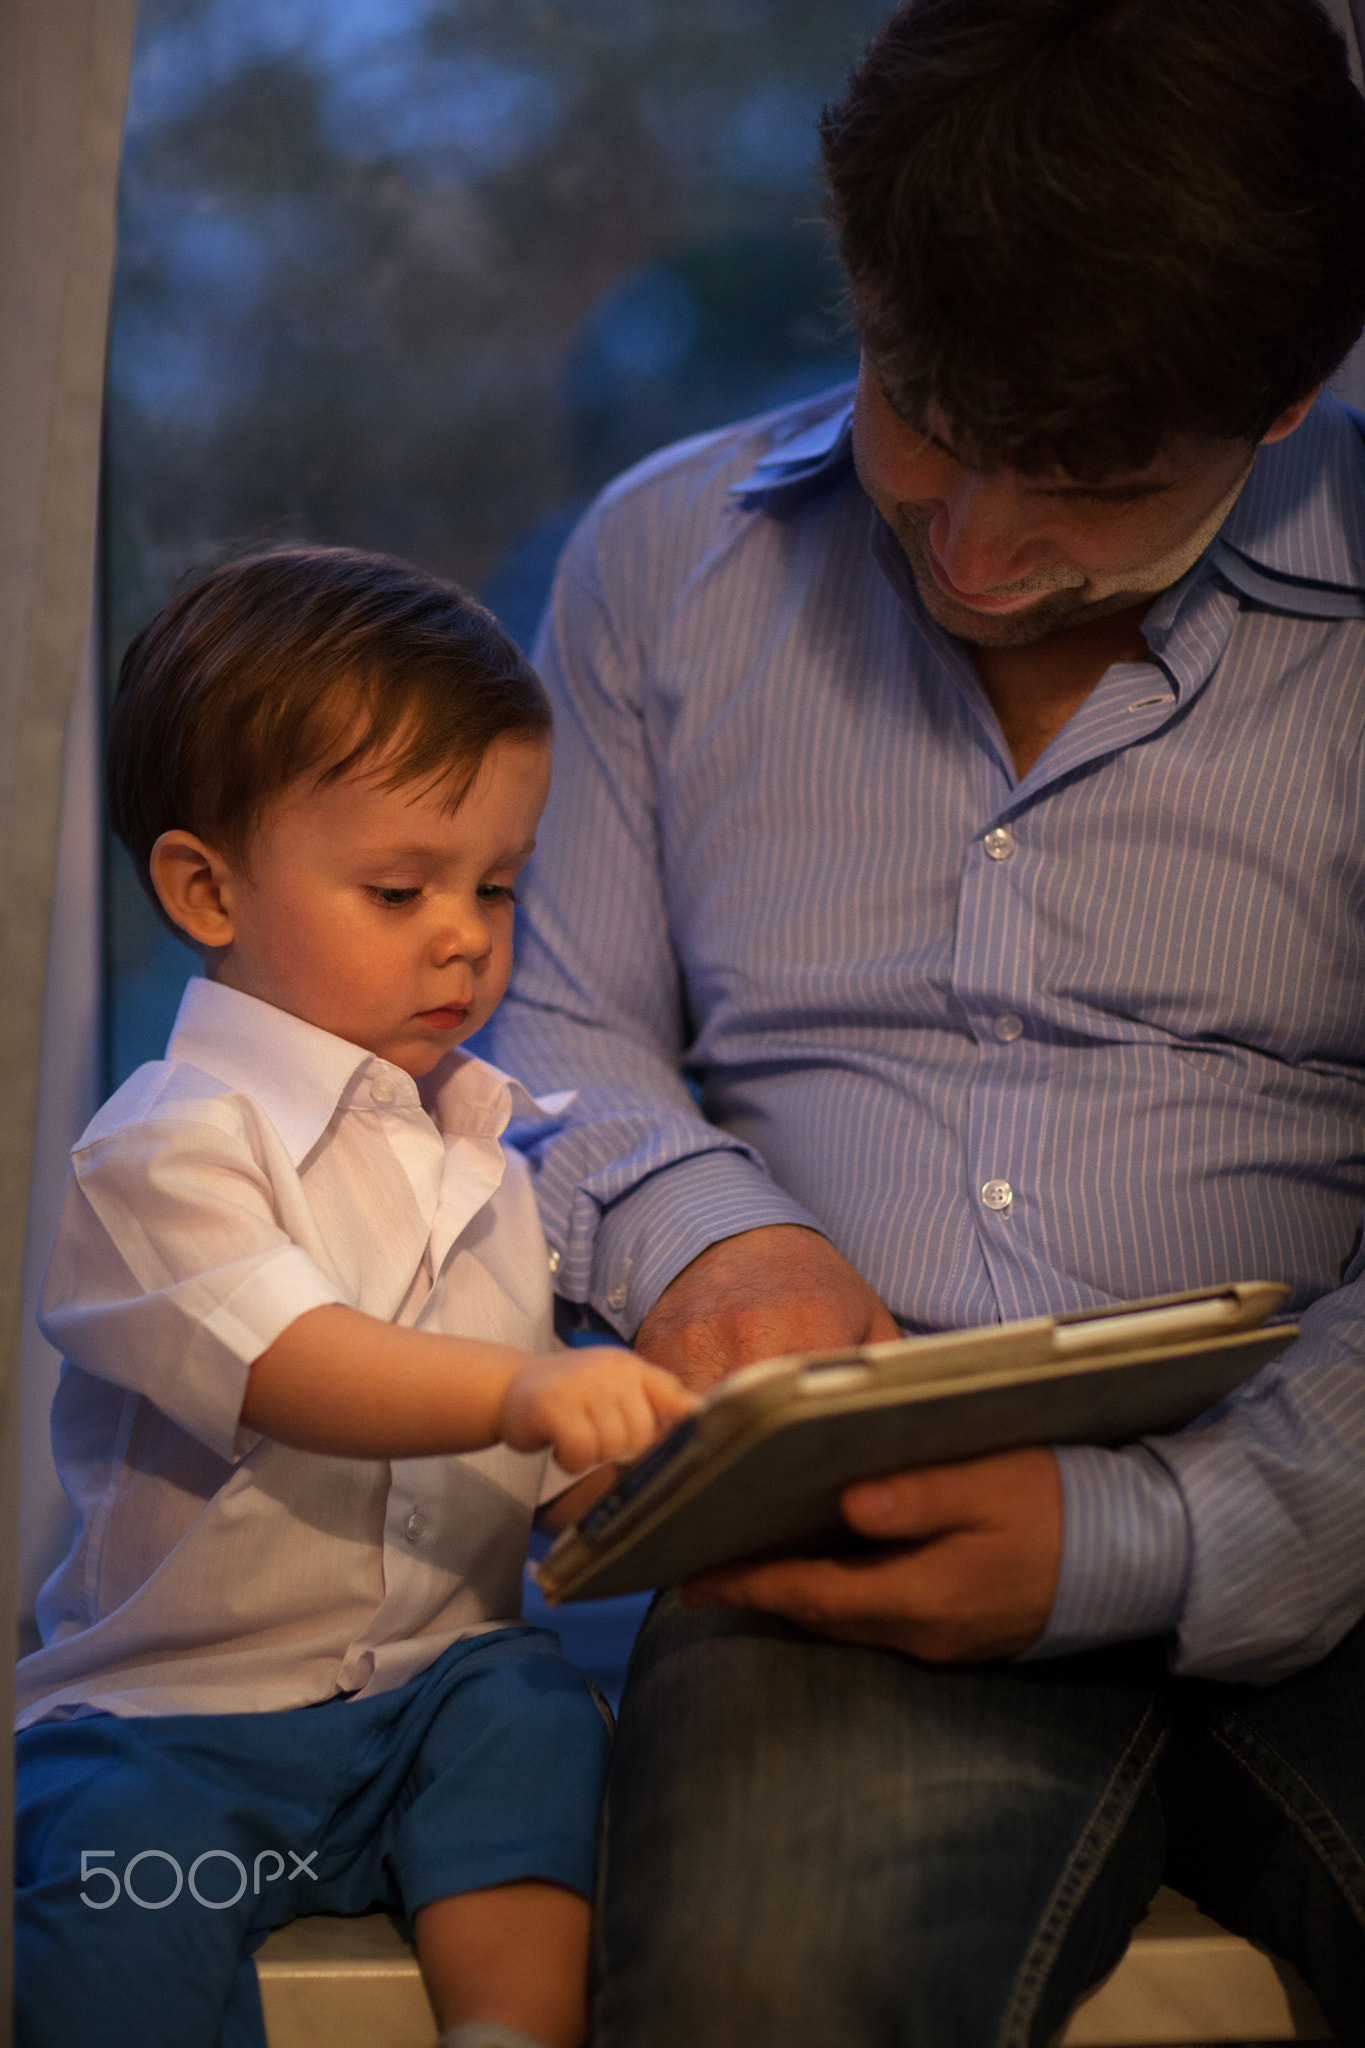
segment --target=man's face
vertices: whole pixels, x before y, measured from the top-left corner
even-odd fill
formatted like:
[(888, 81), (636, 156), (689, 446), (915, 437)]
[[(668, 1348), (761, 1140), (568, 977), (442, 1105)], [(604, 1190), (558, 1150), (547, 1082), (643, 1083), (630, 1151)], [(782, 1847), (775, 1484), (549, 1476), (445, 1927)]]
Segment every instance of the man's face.
[[(1062, 473), (1034, 476), (1011, 470), (974, 470), (953, 453), (948, 424), (934, 417), (910, 424), (893, 409), (866, 353), (862, 362), (853, 422), (853, 450), (859, 480), (906, 554), (926, 609), (947, 630), (967, 641), (990, 647), (1024, 646), (1076, 624), (1126, 608), (1179, 580), (1217, 532), (1249, 471), (1255, 450), (1245, 442), (1183, 440), (1171, 443), (1145, 469), (1082, 484)], [(1312, 397), (1287, 412), (1265, 438), (1278, 440), (1300, 423)]]

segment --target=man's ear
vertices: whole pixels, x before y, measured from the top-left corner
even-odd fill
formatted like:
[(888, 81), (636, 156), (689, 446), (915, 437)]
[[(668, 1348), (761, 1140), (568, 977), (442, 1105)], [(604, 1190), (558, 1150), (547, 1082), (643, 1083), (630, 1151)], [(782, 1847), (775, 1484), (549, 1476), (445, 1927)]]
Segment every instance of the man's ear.
[(220, 854), (190, 832), (177, 829), (162, 834), (153, 846), (149, 863), (150, 878), (166, 915), (198, 946), (219, 950), (231, 944), (235, 933), (233, 904), (234, 870)]
[(1319, 383), (1304, 397), (1287, 408), (1271, 426), (1261, 438), (1260, 446), (1283, 440), (1299, 427), (1324, 387)]

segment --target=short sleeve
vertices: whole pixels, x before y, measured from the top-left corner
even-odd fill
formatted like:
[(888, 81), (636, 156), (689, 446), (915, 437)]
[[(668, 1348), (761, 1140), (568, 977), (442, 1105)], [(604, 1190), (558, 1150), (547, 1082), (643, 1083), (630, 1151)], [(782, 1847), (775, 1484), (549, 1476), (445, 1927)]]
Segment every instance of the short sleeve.
[(293, 1321), (312, 1308), (345, 1300), (341, 1291), (279, 1224), (267, 1173), (243, 1134), (218, 1123), (170, 1117), (115, 1131), (77, 1149), (43, 1289), (39, 1323), (49, 1341), (83, 1370), (143, 1395), (172, 1420), (223, 1458), (239, 1459), (260, 1439), (238, 1425), (250, 1366)]

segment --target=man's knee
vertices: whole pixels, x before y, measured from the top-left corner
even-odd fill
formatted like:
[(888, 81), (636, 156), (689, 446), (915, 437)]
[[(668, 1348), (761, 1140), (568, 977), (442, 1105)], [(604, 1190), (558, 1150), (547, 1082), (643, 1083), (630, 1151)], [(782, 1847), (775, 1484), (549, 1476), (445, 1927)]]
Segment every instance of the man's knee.
[[(1145, 1685), (1094, 1687), (1013, 1666), (942, 1672), (893, 1654), (815, 1641), (776, 1621), (662, 1603), (639, 1643), (613, 1767), (601, 1914), (603, 2043), (659, 2042), (659, 2013), (670, 2011), (668, 2040), (824, 2042), (987, 2038), (1033, 1963), (1042, 1987), (1080, 1902), (1137, 1800), (1157, 1742)], [(979, 2008), (978, 2034), (935, 2032), (951, 2009), (966, 2019)], [(1077, 1876), (1054, 1927), (1046, 1919), (1065, 1871)], [(1077, 1865), (1078, 1844), (1093, 1852), (1091, 1868)]]

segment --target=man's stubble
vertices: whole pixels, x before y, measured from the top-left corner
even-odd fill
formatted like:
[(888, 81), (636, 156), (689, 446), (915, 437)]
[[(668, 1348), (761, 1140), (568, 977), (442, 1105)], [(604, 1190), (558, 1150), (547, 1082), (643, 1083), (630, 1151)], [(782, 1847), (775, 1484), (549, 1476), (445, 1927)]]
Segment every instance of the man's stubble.
[(954, 600), (939, 585), (930, 566), (928, 534), (934, 515), (906, 502), (896, 507), (888, 523), (909, 563), (920, 597), (931, 617), (954, 636), (977, 646), (1004, 649), (1023, 647), (1149, 601), (1181, 579), (1204, 552), (1222, 526), (1250, 474), (1251, 460), (1231, 488), (1192, 533), (1152, 560), (1108, 577), (1024, 578), (992, 595), (1025, 594), (1034, 586), (1039, 590), (1038, 604), (1002, 615), (979, 612)]

